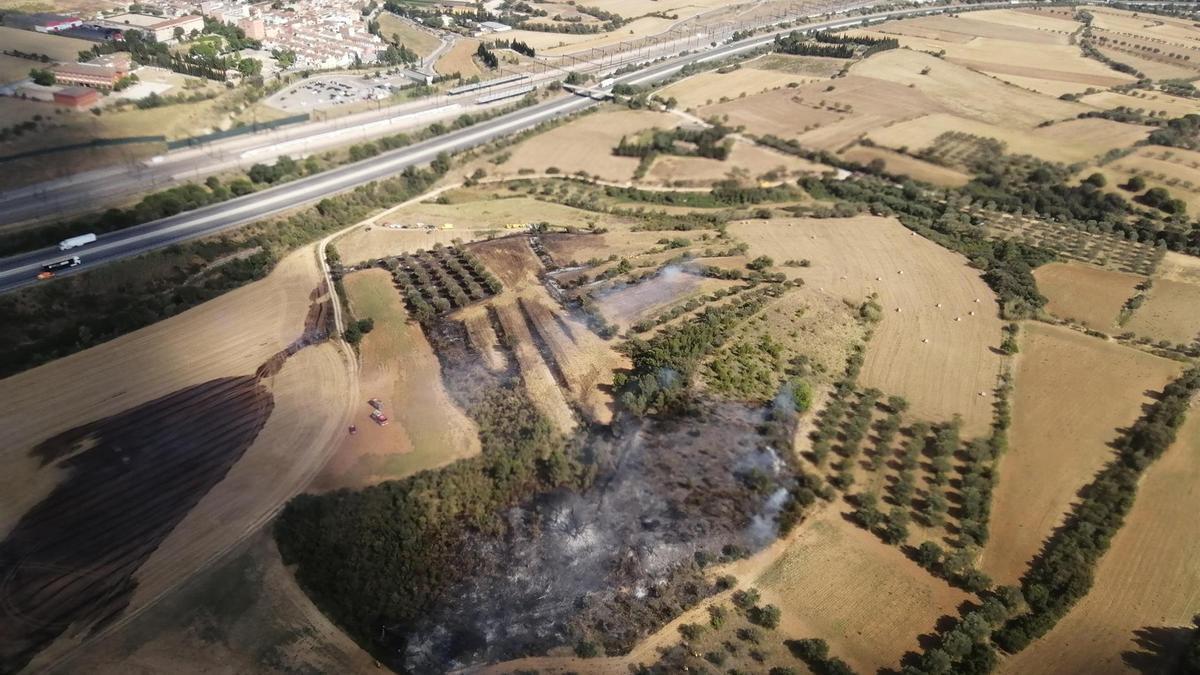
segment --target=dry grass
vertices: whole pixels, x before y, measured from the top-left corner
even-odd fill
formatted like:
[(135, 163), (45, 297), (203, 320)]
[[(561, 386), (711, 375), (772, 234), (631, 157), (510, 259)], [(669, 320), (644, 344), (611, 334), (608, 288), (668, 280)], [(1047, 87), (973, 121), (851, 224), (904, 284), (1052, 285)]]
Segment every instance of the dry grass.
[[(376, 328), (364, 338), (360, 346), (361, 361), (359, 399), (353, 403), (353, 421), (359, 429), (356, 435), (344, 435), (336, 453), (314, 486), (318, 489), (365, 486), (385, 480), (396, 479), (474, 455), (480, 451), (477, 427), (451, 399), (441, 383), (440, 365), (420, 326), (408, 320), (399, 291), (394, 287), (389, 273), (381, 268), (352, 273), (343, 281), (354, 318), (372, 318)], [(381, 398), (391, 424), (380, 427), (368, 418), (372, 409), (366, 402), (372, 398)]]
[(494, 304), (504, 331), (511, 343), (514, 356), (520, 368), (522, 383), (533, 402), (560, 432), (568, 433), (576, 428), (577, 422), (564, 394), (549, 367), (538, 352), (528, 326), (515, 299), (511, 298), (508, 302)]
[(638, 158), (613, 156), (612, 151), (623, 136), (632, 136), (644, 130), (656, 127), (664, 129), (675, 128), (679, 122), (674, 116), (646, 111), (619, 110), (593, 113), (530, 138), (512, 149), (512, 156), (500, 167), (507, 173), (516, 174), (522, 169), (541, 173), (552, 167), (564, 174), (573, 174), (581, 171), (613, 182), (628, 182), (639, 164)]
[(1071, 120), (1032, 130), (1013, 126), (1004, 126), (943, 114), (933, 114), (897, 124), (869, 134), (870, 139), (880, 145), (914, 151), (931, 146), (936, 138), (946, 131), (958, 131), (1003, 142), (1008, 153), (1032, 155), (1052, 162), (1071, 163), (1091, 160), (1114, 148), (1128, 147), (1146, 136), (1150, 130), (1146, 127), (1096, 118)]
[(863, 146), (856, 146), (840, 154), (846, 159), (865, 165), (876, 159), (882, 160), (888, 173), (908, 176), (916, 180), (927, 182), (937, 186), (956, 187), (964, 185), (971, 179), (968, 175), (958, 170), (936, 164), (883, 148)]
[(1095, 330), (1113, 333), (1120, 312), (1125, 302), (1137, 292), (1134, 288), (1145, 279), (1136, 275), (1079, 264), (1065, 263), (1051, 263), (1037, 268), (1034, 273), (1039, 289), (1049, 300), (1045, 310), (1060, 318), (1075, 321)]
[[(0, 26), (0, 42), (6, 49), (38, 54), (45, 54), (55, 61), (66, 62), (75, 62), (80, 51), (90, 50), (93, 43), (86, 40)], [(44, 67), (41, 63), (27, 60), (31, 67)]]
[(479, 41), (472, 39), (460, 39), (445, 53), (434, 63), (434, 68), (438, 74), (447, 75), (457, 73), (464, 78), (483, 75), (480, 67), (473, 61), (473, 56), (479, 46)]
[(1200, 339), (1200, 285), (1166, 279), (1156, 279), (1144, 304), (1134, 312), (1132, 318), (1125, 324), (1128, 330), (1155, 340), (1166, 340), (1178, 344), (1189, 344)]
[(656, 95), (662, 99), (675, 98), (681, 108), (689, 108), (712, 104), (725, 99), (736, 99), (742, 96), (754, 94), (816, 79), (812, 77), (804, 77), (774, 69), (761, 69), (756, 67), (746, 66), (727, 73), (712, 71), (702, 73), (686, 78), (663, 89)]
[(745, 142), (737, 142), (725, 161), (696, 157), (660, 156), (654, 163), (643, 183), (667, 185), (707, 185), (740, 174), (747, 177), (758, 177), (771, 172), (778, 173), (780, 179), (801, 173), (816, 174), (828, 171), (829, 167)]
[[(1200, 521), (1195, 516), (1200, 503), (1200, 415), (1194, 406), (1174, 445), (1145, 473), (1133, 508), (1096, 570), (1094, 587), (1049, 634), (1019, 654), (1006, 660), (1001, 672), (1029, 674), (1072, 673), (1167, 672), (1186, 646), (1185, 630), (1200, 606), (1200, 566), (1194, 564), (1200, 554)], [(1159, 631), (1176, 628), (1167, 640)], [(1158, 643), (1164, 648), (1150, 650), (1148, 646)]]
[(440, 45), (440, 40), (430, 32), (416, 27), (411, 23), (387, 11), (379, 13), (380, 33), (385, 39), (391, 40), (394, 35), (398, 37), (398, 42), (412, 50), (419, 56), (423, 58), (432, 53)]
[(86, 664), (89, 672), (105, 675), (147, 674), (167, 672), (191, 675), (206, 673), (278, 673), (280, 662), (288, 664), (288, 671), (335, 672), (369, 672), (375, 661), (317, 609), (283, 565), (269, 531), (264, 529), (212, 568), (205, 571), (109, 637), (87, 646), (71, 664), (52, 672), (70, 673), (72, 665)]
[(732, 224), (730, 232), (750, 245), (750, 255), (770, 255), (778, 263), (788, 259), (811, 259), (811, 268), (782, 268), (805, 279), (804, 294), (819, 293), (838, 300), (845, 298), (856, 305), (875, 292), (883, 314), (868, 347), (860, 384), (908, 398), (914, 416), (937, 422), (961, 413), (966, 436), (985, 433), (991, 420), (992, 396), (1001, 359), (992, 349), (1000, 342), (1000, 323), (993, 294), (963, 258), (910, 232), (893, 219), (869, 217), (843, 219), (810, 219), (755, 221)]
[(1200, 258), (1176, 252), (1166, 252), (1158, 266), (1155, 276), (1158, 278), (1200, 284)]
[(848, 65), (848, 60), (828, 57), (801, 56), (778, 53), (771, 53), (750, 62), (754, 68), (762, 70), (772, 70), (779, 71), (793, 75), (800, 75), (814, 78), (827, 79), (837, 74)]
[(999, 584), (1015, 583), (1074, 501), (1077, 493), (1114, 454), (1109, 444), (1118, 437), (1118, 429), (1128, 426), (1142, 414), (1142, 406), (1150, 402), (1149, 393), (1157, 392), (1180, 371), (1181, 364), (1067, 329), (1028, 321), (1022, 326), (1013, 400), (1013, 425), (1009, 435), (1010, 450), (1001, 458), (998, 470), (1001, 477), (994, 495), (990, 537), (980, 567)]
[(832, 506), (800, 527), (800, 532), (780, 558), (763, 573), (757, 583), (769, 597), (775, 599), (784, 613), (783, 625), (793, 637), (821, 637), (829, 643), (832, 654), (845, 660), (859, 672), (872, 672), (895, 665), (906, 651), (919, 651), (918, 636), (931, 630), (941, 616), (955, 614), (958, 606), (970, 596), (929, 575), (895, 547), (884, 544), (873, 535), (849, 523), (839, 509)]

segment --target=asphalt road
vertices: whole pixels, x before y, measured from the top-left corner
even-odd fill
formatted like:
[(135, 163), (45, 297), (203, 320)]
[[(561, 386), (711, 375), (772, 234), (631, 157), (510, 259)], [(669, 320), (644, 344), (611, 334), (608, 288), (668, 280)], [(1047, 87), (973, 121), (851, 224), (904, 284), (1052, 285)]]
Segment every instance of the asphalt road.
[[(527, 129), (554, 118), (578, 112), (598, 103), (591, 99), (567, 95), (460, 130), (359, 162), (242, 197), (120, 231), (99, 235), (98, 242), (63, 253), (55, 247), (0, 259), (0, 292), (6, 292), (35, 283), (42, 265), (72, 255), (80, 255), (83, 265), (59, 274), (63, 276), (86, 271), (100, 265), (249, 223), (345, 191), (362, 184), (392, 176), (409, 167), (427, 163), (443, 152), (452, 153), (489, 142), (494, 139)], [(616, 78), (616, 83), (640, 85), (668, 78), (687, 65), (725, 58), (761, 47), (775, 39), (773, 32), (702, 52), (681, 56)], [(862, 21), (864, 17), (844, 17), (835, 20), (805, 25), (804, 30), (837, 28)], [(942, 8), (917, 8), (872, 15), (881, 18), (892, 18), (938, 10)], [(973, 9), (994, 6), (1012, 6), (1007, 2), (971, 5)]]

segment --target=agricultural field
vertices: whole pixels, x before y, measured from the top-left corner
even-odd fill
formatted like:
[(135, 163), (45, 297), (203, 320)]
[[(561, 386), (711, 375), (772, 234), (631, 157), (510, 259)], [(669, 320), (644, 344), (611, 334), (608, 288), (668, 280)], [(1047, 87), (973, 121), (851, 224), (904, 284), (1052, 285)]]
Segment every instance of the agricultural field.
[(1127, 521), (1097, 569), (1095, 588), (1044, 640), (1006, 662), (1000, 672), (1019, 673), (1163, 671), (1186, 648), (1187, 630), (1200, 603), (1200, 570), (1193, 564), (1200, 533), (1195, 531), (1196, 521), (1189, 516), (1200, 506), (1196, 485), (1200, 478), (1200, 416), (1190, 415), (1176, 442), (1148, 473), (1139, 488), (1137, 500)]
[[(92, 43), (86, 40), (36, 32), (31, 30), (23, 30), (0, 25), (0, 43), (10, 50), (45, 55), (54, 61), (65, 62), (75, 62), (80, 51), (90, 49)], [(42, 67), (38, 62), (28, 61), (31, 67)]]
[[(4, 587), (6, 635), (15, 636), (5, 658), (36, 658), (47, 665), (82, 636), (73, 635), (54, 642), (70, 623), (85, 625), (112, 611), (114, 600), (136, 612), (254, 530), (316, 475), (343, 426), (351, 381), (343, 349), (317, 341), (330, 314), (311, 248), (287, 257), (267, 280), (238, 290), (172, 318), (91, 349), (2, 380), (6, 460), (3, 519), (6, 555), (25, 557), (31, 531), (41, 543), (9, 577)], [(106, 574), (95, 574), (90, 561), (100, 554), (122, 562)], [(121, 510), (75, 509), (80, 500), (109, 501)], [(70, 590), (50, 601), (36, 589), (55, 582)], [(124, 466), (119, 480), (97, 480), (112, 468), (113, 457)], [(125, 532), (123, 536), (100, 541), (81, 534), (98, 531)], [(50, 523), (45, 518), (74, 508), (79, 515)], [(92, 374), (86, 381), (75, 377), (78, 368)], [(38, 563), (53, 555), (59, 563)]]
[(1039, 267), (1034, 273), (1039, 289), (1049, 300), (1046, 310), (1057, 318), (1080, 324), (1094, 330), (1111, 334), (1122, 332), (1116, 329), (1121, 311), (1127, 301), (1137, 293), (1137, 286), (1144, 281), (1144, 277), (1073, 263), (1052, 263)]
[(437, 60), (433, 67), (436, 72), (442, 75), (457, 74), (464, 78), (469, 78), (482, 75), (482, 72), (472, 57), (476, 52), (479, 44), (479, 40), (467, 39), (461, 39), (456, 41), (454, 45)]
[(920, 635), (931, 628), (941, 616), (955, 613), (957, 606), (970, 596), (932, 577), (894, 547), (882, 543), (872, 535), (847, 522), (837, 508), (830, 508), (812, 520), (756, 582), (768, 599), (774, 599), (786, 617), (782, 623), (793, 635), (820, 636), (830, 644), (830, 651), (859, 672), (872, 672), (895, 665), (906, 651), (918, 649)]
[(742, 67), (728, 72), (711, 71), (695, 75), (660, 90), (656, 96), (664, 100), (675, 98), (681, 108), (689, 109), (791, 86), (823, 78), (798, 76), (777, 68), (759, 68), (756, 60)]
[(51, 672), (70, 673), (75, 665), (86, 664), (91, 672), (112, 675), (169, 671), (184, 673), (225, 672), (264, 673), (303, 669), (325, 672), (366, 672), (374, 669), (374, 660), (325, 617), (297, 585), (280, 560), (278, 552), (267, 532), (258, 532), (231, 551), (218, 564), (195, 576), (177, 591), (118, 629), (89, 645)]
[(1062, 518), (1079, 490), (1114, 455), (1110, 446), (1121, 430), (1138, 418), (1145, 403), (1181, 370), (1181, 364), (1063, 328), (1028, 321), (1021, 326), (1020, 351), (1016, 361), (1013, 425), (1009, 435), (1010, 449), (1001, 459), (992, 517), (992, 535), (981, 560), (981, 568), (999, 583), (1015, 583)]
[(1118, 235), (1098, 230), (1093, 232), (1080, 227), (1024, 216), (1014, 216), (1010, 214), (1001, 214), (987, 221), (987, 229), (995, 236), (1045, 248), (1065, 259), (1138, 275), (1147, 276), (1152, 274), (1164, 253), (1147, 244), (1131, 241)]
[(496, 169), (514, 177), (523, 172), (572, 174), (583, 172), (608, 181), (624, 183), (631, 180), (639, 162), (637, 158), (612, 155), (623, 136), (632, 137), (645, 130), (653, 128), (670, 129), (678, 126), (679, 121), (672, 116), (646, 111), (617, 110), (593, 113), (562, 125), (524, 141), (511, 150), (511, 157)]
[(889, 22), (879, 27), (878, 33), (898, 38), (903, 46), (928, 53), (940, 53), (946, 61), (989, 75), (1022, 88), (1052, 97), (1083, 92), (1090, 88), (1104, 89), (1133, 82), (1136, 78), (1112, 70), (1098, 61), (1086, 58), (1076, 44), (1071, 44), (1071, 36), (1082, 28), (1082, 24), (1051, 15), (1021, 10), (999, 10), (962, 14), (955, 16), (933, 16)]
[(969, 175), (953, 168), (882, 148), (858, 145), (842, 152), (840, 156), (848, 160), (864, 165), (868, 165), (877, 160), (882, 161), (885, 171), (891, 174), (907, 176), (917, 180), (940, 186), (955, 187), (966, 184), (969, 180)]
[(804, 293), (819, 293), (857, 305), (874, 296), (883, 311), (868, 348), (861, 383), (908, 399), (916, 416), (932, 421), (947, 421), (956, 414), (961, 415), (966, 436), (982, 434), (991, 422), (992, 396), (1001, 362), (994, 349), (1000, 342), (1000, 324), (994, 295), (963, 259), (912, 233), (891, 219), (863, 217), (851, 219), (744, 222), (731, 229), (736, 237), (750, 244), (750, 255), (769, 255), (778, 261), (806, 258), (812, 265), (799, 273), (805, 279)]

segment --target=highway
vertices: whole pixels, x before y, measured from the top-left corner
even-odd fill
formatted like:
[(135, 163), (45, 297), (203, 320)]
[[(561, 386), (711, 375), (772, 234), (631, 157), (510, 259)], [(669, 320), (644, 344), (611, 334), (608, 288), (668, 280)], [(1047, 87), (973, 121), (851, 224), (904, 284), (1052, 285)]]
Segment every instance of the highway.
[[(63, 276), (84, 272), (97, 266), (256, 221), (398, 173), (409, 167), (426, 164), (442, 152), (451, 153), (471, 148), (559, 117), (572, 114), (599, 103), (594, 99), (566, 95), (453, 132), (365, 160), (245, 196), (119, 231), (100, 235), (97, 242), (68, 252), (61, 252), (55, 247), (0, 259), (0, 292), (8, 292), (37, 282), (36, 276), (44, 264), (73, 255), (81, 256), (83, 265), (59, 274)], [(617, 84), (643, 85), (669, 78), (687, 65), (730, 57), (768, 45), (780, 30), (704, 51), (687, 54), (615, 78)], [(840, 28), (868, 19), (892, 18), (945, 10), (939, 7), (900, 10), (868, 16), (845, 17), (798, 27), (806, 31)], [(1009, 2), (970, 5), (971, 9), (1013, 5)]]

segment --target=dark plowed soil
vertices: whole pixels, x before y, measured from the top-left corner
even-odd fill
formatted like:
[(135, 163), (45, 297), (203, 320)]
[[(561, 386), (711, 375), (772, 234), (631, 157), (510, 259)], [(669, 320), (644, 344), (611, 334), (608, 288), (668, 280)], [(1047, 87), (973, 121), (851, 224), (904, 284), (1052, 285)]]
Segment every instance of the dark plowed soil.
[[(29, 452), (44, 464), (54, 463), (64, 476), (52, 493), (26, 513), (0, 546), (0, 672), (15, 672), (67, 630), (89, 630), (116, 614), (128, 603), (136, 586), (134, 573), (209, 490), (220, 482), (259, 434), (274, 407), (272, 392), (255, 375), (222, 378), (184, 389), (114, 416), (80, 426), (46, 440)], [(271, 372), (282, 366), (282, 359), (260, 370)]]

